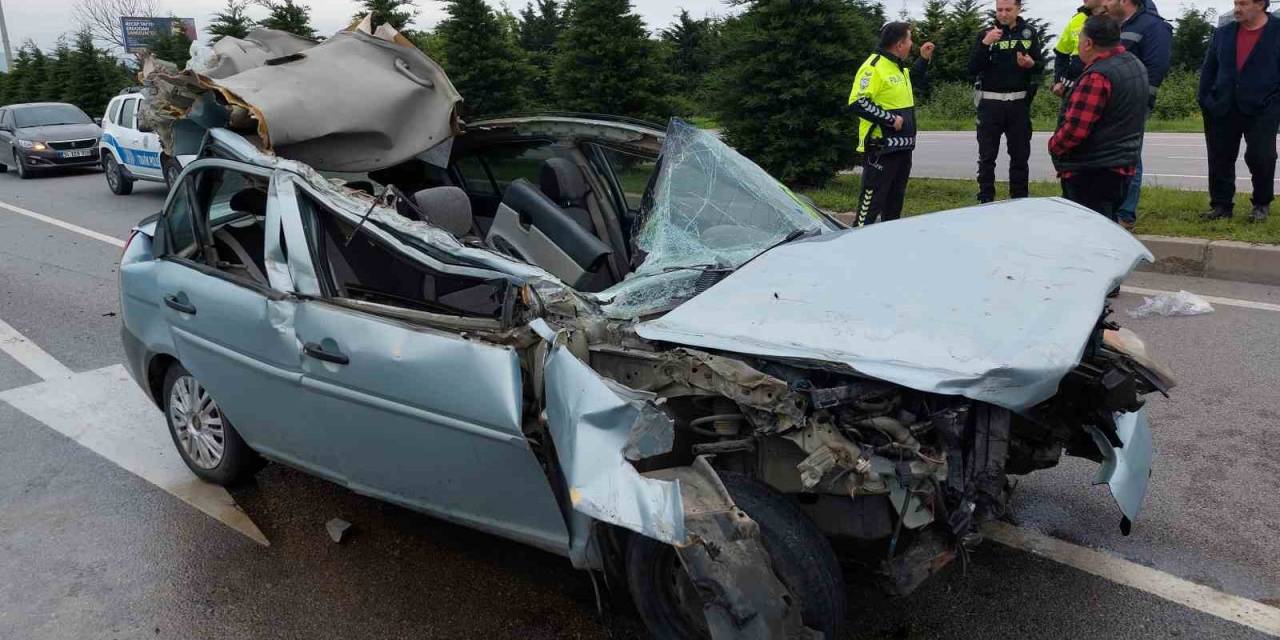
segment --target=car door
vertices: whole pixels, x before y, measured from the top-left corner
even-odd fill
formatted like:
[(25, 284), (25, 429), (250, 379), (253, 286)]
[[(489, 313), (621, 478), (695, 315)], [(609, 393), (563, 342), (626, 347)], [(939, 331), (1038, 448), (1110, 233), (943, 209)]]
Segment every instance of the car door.
[[(337, 464), (325, 438), (308, 429), (299, 410), (300, 350), (290, 326), (298, 301), (291, 295), (289, 281), (265, 265), (266, 254), (280, 243), (269, 238), (279, 238), (280, 213), (267, 198), (244, 198), (236, 194), (247, 191), (267, 192), (269, 171), (223, 160), (205, 160), (188, 172), (171, 195), (156, 238), (164, 253), (157, 270), (158, 308), (165, 316), (180, 362), (202, 383), (245, 440), (260, 453), (329, 477), (337, 477)], [(259, 214), (262, 218), (262, 239), (251, 239)], [(260, 205), (264, 211), (251, 210)]]
[(120, 113), (118, 125), (115, 129), (118, 146), (117, 150), (123, 163), (134, 175), (152, 178), (161, 178), (159, 149), (150, 149), (147, 140), (151, 136), (138, 130), (137, 113), (142, 99), (135, 97), (125, 99)]
[(435, 271), (397, 251), (395, 240), (369, 223), (358, 228), (305, 192), (299, 201), (322, 293), (301, 299), (295, 317), (296, 341), (303, 346), (302, 382), (312, 423), (333, 436), (346, 481), (351, 488), (559, 553), (566, 553), (569, 534), (547, 477), (523, 432), (523, 387), (519, 355), (513, 346), (489, 342), (467, 331), (497, 330), (509, 287), (500, 274), (464, 268), (465, 275)]

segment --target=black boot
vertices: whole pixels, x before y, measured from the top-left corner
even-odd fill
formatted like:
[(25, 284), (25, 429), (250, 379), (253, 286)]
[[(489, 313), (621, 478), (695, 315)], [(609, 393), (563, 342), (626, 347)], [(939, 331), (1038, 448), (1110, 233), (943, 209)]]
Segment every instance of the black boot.
[(1200, 219), (1208, 221), (1222, 219), (1230, 219), (1233, 215), (1232, 207), (1214, 206), (1211, 211), (1201, 214)]
[(1269, 215), (1269, 205), (1255, 205), (1252, 210), (1248, 219), (1249, 222), (1265, 222)]

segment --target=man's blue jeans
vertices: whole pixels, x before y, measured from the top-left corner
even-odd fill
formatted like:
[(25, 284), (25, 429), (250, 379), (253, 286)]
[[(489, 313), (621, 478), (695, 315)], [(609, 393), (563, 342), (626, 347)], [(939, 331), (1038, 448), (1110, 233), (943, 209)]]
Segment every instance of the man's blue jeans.
[(1116, 216), (1119, 221), (1124, 222), (1132, 223), (1136, 222), (1137, 210), (1139, 203), (1141, 186), (1143, 175), (1143, 164), (1140, 156), (1137, 166), (1137, 171), (1130, 182), (1124, 202), (1116, 212)]

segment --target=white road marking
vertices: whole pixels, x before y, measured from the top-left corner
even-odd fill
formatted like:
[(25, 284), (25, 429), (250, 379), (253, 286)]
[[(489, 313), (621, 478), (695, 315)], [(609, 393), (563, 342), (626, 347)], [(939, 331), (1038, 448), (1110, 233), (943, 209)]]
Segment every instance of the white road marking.
[(0, 399), (31, 417), (128, 471), (153, 484), (262, 545), (269, 546), (268, 540), (224, 488), (201, 481), (192, 474), (176, 451), (163, 416), (139, 388), (121, 364), (83, 373), (75, 373), (0, 319), (0, 348), (16, 361), (42, 378), (44, 382), (0, 392)]
[(62, 228), (69, 231), (121, 248), (125, 247), (125, 241), (120, 239), (48, 216), (0, 201), (0, 208), (21, 215)]
[(72, 371), (4, 321), (0, 319), (0, 351), (2, 351), (43, 380), (60, 379), (72, 376)]
[[(1144, 176), (1172, 178), (1197, 179), (1202, 179), (1207, 180), (1209, 176), (1205, 175), (1166, 174), (1156, 173), (1144, 173)], [(1236, 181), (1251, 181), (1251, 177), (1237, 177)], [(1275, 181), (1280, 182), (1280, 178), (1276, 178)]]
[(1208, 160), (1208, 157), (1194, 156), (1169, 156), (1169, 159), (1184, 160)]
[(987, 537), (1006, 546), (1024, 550), (1125, 586), (1137, 589), (1164, 599), (1225, 620), (1246, 626), (1273, 636), (1280, 636), (1280, 609), (1194, 583), (1154, 569), (1098, 551), (1076, 545), (1033, 531), (998, 522), (986, 524), (984, 531)]
[[(1268, 303), (1196, 294), (1211, 304), (1216, 305), (1231, 306), (1276, 312), (1280, 312), (1280, 304)], [(1121, 286), (1121, 292), (1147, 296), (1177, 293), (1175, 292), (1135, 287)]]

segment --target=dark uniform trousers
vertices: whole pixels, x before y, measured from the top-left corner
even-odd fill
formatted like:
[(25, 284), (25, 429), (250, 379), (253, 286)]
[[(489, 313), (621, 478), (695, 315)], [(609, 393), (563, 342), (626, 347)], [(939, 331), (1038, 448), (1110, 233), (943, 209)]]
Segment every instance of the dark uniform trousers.
[(911, 150), (887, 152), (869, 150), (865, 156), (862, 167), (862, 187), (859, 197), (856, 226), (861, 226), (881, 221), (899, 220), (903, 209), (906, 191), (912, 165), (912, 154)]
[(1252, 203), (1256, 206), (1268, 206), (1274, 198), (1274, 184), (1277, 156), (1276, 137), (1280, 119), (1274, 115), (1257, 116), (1249, 117), (1234, 112), (1227, 118), (1217, 118), (1204, 113), (1204, 126), (1209, 161), (1208, 166), (1211, 206), (1227, 208), (1232, 207), (1236, 188), (1236, 163), (1239, 156), (1241, 138), (1246, 142), (1245, 161), (1251, 174), (1253, 190)]
[(983, 99), (978, 104), (977, 138), (979, 149), (978, 168), (979, 202), (989, 202), (995, 199), (995, 172), (1001, 135), (1005, 137), (1010, 160), (1009, 171), (1011, 198), (1024, 198), (1028, 196), (1029, 162), (1031, 147), (1032, 128), (1029, 99), (1008, 101)]

